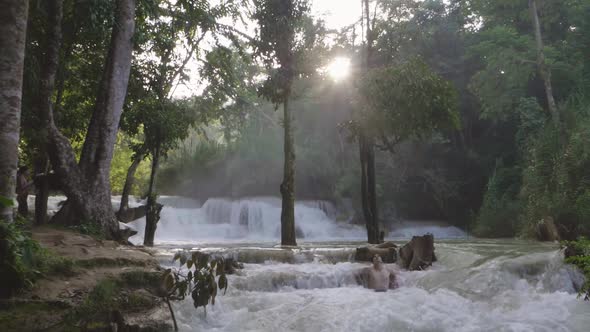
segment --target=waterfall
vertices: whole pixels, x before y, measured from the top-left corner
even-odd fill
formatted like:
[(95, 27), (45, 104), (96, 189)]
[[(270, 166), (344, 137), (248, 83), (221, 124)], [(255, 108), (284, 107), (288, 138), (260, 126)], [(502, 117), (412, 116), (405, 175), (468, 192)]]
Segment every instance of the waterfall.
[[(224, 198), (210, 198), (201, 207), (173, 206), (165, 205), (161, 213), (161, 217), (156, 233), (156, 243), (173, 243), (224, 242), (228, 241), (249, 242), (276, 242), (280, 240), (280, 228), (281, 202), (279, 198), (273, 197), (253, 197), (236, 200)], [(308, 241), (351, 240), (363, 241), (366, 236), (366, 232), (362, 226), (335, 222), (336, 209), (331, 202), (323, 201), (298, 201), (295, 205), (295, 216), (298, 239)], [(137, 230), (138, 234), (130, 239), (134, 243), (142, 243), (145, 221), (141, 219), (129, 224)]]

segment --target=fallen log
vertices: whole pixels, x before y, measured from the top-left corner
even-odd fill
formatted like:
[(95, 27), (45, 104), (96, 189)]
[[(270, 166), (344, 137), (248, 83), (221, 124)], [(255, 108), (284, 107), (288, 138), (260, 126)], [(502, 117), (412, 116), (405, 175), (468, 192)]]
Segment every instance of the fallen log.
[[(136, 207), (132, 208), (128, 208), (122, 211), (117, 213), (117, 217), (120, 222), (124, 223), (128, 223), (135, 220), (145, 217), (147, 213), (147, 205), (143, 205)], [(157, 206), (160, 211), (163, 206), (162, 204), (157, 203)]]

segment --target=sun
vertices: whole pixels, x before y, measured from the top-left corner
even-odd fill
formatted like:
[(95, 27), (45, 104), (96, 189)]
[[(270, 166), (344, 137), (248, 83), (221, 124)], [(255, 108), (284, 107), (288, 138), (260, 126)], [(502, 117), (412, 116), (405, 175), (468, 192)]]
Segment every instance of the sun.
[(340, 81), (346, 78), (350, 73), (350, 68), (351, 62), (349, 58), (343, 57), (335, 57), (332, 61), (326, 68), (326, 73), (335, 81)]

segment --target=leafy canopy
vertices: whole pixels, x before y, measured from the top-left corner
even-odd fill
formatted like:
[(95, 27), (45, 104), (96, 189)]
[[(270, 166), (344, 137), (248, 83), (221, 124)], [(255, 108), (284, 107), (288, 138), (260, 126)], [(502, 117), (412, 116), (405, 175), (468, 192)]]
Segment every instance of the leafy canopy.
[(365, 120), (362, 125), (367, 127), (368, 131), (377, 133), (390, 151), (394, 145), (406, 139), (414, 137), (421, 137), (435, 131), (459, 127), (460, 123), (459, 116), (456, 110), (457, 106), (457, 98), (455, 90), (451, 84), (430, 70), (428, 66), (420, 59), (415, 59), (401, 65), (370, 70), (360, 83), (359, 90), (362, 102), (368, 112), (364, 112)]
[(255, 0), (256, 10), (253, 16), (258, 23), (258, 41), (256, 47), (256, 53), (263, 61), (270, 73), (259, 93), (276, 105), (280, 104), (289, 98), (292, 82), (298, 71), (296, 60), (304, 51), (306, 46), (309, 42), (309, 38), (305, 38), (305, 16), (309, 9), (308, 0)]

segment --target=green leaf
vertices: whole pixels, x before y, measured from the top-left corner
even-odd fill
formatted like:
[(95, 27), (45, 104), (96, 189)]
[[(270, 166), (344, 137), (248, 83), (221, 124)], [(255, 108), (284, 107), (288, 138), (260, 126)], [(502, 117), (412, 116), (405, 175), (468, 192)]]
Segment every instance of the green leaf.
[(166, 290), (169, 292), (173, 289), (174, 285), (174, 279), (172, 275), (171, 274), (167, 274), (165, 278), (164, 283)]
[(225, 274), (223, 274), (219, 276), (218, 283), (219, 289), (223, 289), (224, 291), (224, 296), (225, 294), (228, 286), (228, 282), (227, 278)]
[(173, 258), (173, 262), (174, 262), (179, 259), (180, 259), (182, 255), (181, 252), (176, 252)]

